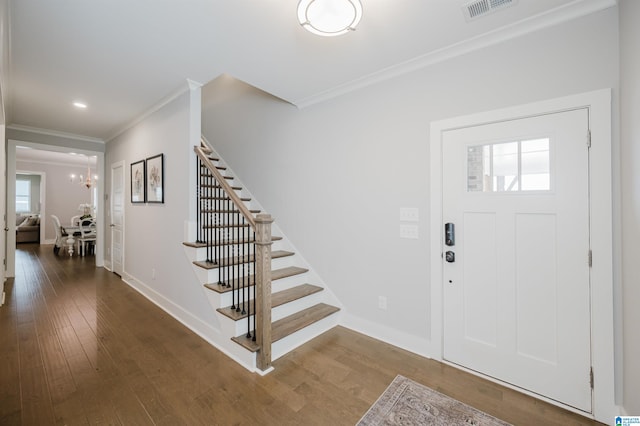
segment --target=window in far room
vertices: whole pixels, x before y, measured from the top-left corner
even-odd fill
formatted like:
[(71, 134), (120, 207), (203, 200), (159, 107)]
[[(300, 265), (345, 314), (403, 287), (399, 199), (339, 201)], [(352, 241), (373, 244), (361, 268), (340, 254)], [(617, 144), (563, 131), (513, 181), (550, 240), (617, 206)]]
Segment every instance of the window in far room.
[(16, 213), (26, 213), (30, 212), (31, 208), (31, 181), (29, 180), (16, 179)]

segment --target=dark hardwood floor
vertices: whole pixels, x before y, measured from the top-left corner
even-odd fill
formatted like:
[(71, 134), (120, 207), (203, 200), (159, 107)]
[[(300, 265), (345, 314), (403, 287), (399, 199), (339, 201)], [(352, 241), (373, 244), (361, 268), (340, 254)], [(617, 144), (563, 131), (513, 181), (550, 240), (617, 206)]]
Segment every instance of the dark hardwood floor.
[(274, 363), (275, 371), (264, 377), (246, 371), (129, 287), (115, 275), (93, 265), (93, 257), (73, 258), (53, 256), (51, 245), (20, 244), (16, 254), (16, 278), (6, 283), (6, 305), (0, 308), (0, 425), (72, 425), (95, 424), (124, 425), (354, 425), (397, 375), (401, 374), (509, 422), (519, 425), (592, 425), (597, 423), (440, 363), (420, 357), (341, 327), (337, 327)]

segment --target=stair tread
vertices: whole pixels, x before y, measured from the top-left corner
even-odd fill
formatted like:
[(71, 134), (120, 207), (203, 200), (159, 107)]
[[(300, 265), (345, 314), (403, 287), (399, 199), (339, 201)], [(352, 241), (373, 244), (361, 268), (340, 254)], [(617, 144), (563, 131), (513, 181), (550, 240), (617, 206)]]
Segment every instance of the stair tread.
[(200, 148), (205, 155), (206, 155), (209, 160), (214, 161), (219, 161), (219, 158), (212, 156), (213, 150), (211, 149), (203, 143), (201, 143)]
[(248, 223), (239, 224), (233, 223), (228, 223), (230, 224), (212, 225), (202, 225), (202, 229), (216, 229), (235, 228), (249, 227), (252, 226)]
[[(280, 306), (285, 304), (322, 291), (324, 288), (307, 283), (281, 291), (272, 294), (271, 301), (272, 307)], [(217, 311), (233, 320), (237, 321), (246, 318), (248, 314), (240, 312), (234, 309), (230, 307), (218, 308)], [(253, 304), (253, 298), (248, 302), (251, 307)]]
[[(223, 201), (230, 200), (230, 197), (224, 197), (206, 196), (202, 196), (201, 195), (200, 200), (219, 200)], [(243, 201), (251, 201), (251, 198), (245, 197), (241, 197), (240, 200)]]
[[(219, 170), (227, 170), (227, 167), (225, 166), (215, 165), (216, 169)], [(201, 167), (203, 169), (208, 169), (208, 167), (206, 165), (202, 164)], [(219, 161), (219, 159), (208, 158), (213, 161)]]
[[(324, 303), (320, 303), (277, 321), (272, 324), (272, 342), (276, 342), (298, 331), (339, 311), (339, 308)], [(244, 336), (232, 337), (232, 340), (251, 351), (255, 352), (260, 349), (253, 340)]]
[[(249, 239), (245, 239), (237, 240), (237, 239), (229, 241), (218, 241), (218, 245), (237, 244), (253, 243), (255, 241), (254, 237)], [(190, 247), (199, 248), (203, 248), (207, 247), (207, 242), (183, 242), (183, 245)], [(283, 239), (279, 236), (272, 236), (271, 241), (278, 241)]]
[[(241, 211), (236, 209), (225, 210), (205, 209), (201, 209), (200, 212), (203, 213), (237, 213)], [(249, 211), (252, 213), (260, 213), (261, 211), (257, 209), (250, 209)]]
[[(217, 264), (212, 262), (202, 261), (194, 261), (193, 263), (198, 266), (208, 270), (212, 269), (216, 269), (220, 266), (230, 265), (235, 264), (252, 262), (254, 258), (254, 254), (246, 256), (235, 256), (231, 258), (220, 259), (220, 260)], [(277, 251), (272, 251), (271, 255), (272, 259), (280, 258), (294, 255), (294, 253), (292, 252), (281, 250), (275, 250)]]
[[(297, 275), (302, 274), (308, 272), (309, 269), (293, 266), (283, 268), (274, 270), (271, 271), (271, 280), (273, 281)], [(238, 282), (241, 280), (235, 279), (231, 284), (231, 286), (221, 285), (217, 283), (205, 284), (205, 287), (211, 290), (215, 291), (219, 293), (226, 293), (232, 291), (234, 287), (238, 288)], [(249, 275), (249, 279), (245, 281), (247, 281), (253, 285), (253, 275)]]
[[(205, 188), (222, 188), (222, 186), (214, 184), (201, 184), (200, 187)], [(231, 186), (232, 189), (237, 190), (241, 190), (244, 189), (240, 186)]]

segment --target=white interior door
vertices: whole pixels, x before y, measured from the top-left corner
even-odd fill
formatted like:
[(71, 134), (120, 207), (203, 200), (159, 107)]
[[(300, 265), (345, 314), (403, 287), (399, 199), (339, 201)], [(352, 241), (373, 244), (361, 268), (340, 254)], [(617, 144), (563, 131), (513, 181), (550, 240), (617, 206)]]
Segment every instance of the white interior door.
[(124, 228), (124, 163), (120, 162), (113, 165), (111, 171), (111, 206), (110, 213), (111, 221), (110, 225), (111, 233), (111, 261), (112, 271), (121, 276), (123, 272)]
[(5, 231), (0, 233), (0, 250), (2, 253), (2, 259), (4, 263), (0, 268), (0, 306), (2, 306), (4, 302), (4, 283), (6, 270), (8, 266), (7, 231), (9, 228), (7, 221), (9, 216), (6, 208), (6, 204), (7, 170), (7, 164), (5, 154), (6, 150), (5, 133), (5, 125), (0, 123), (0, 196), (0, 210), (4, 215), (4, 222), (2, 227)]
[(589, 213), (588, 110), (580, 109), (570, 111), (446, 131), (443, 136), (443, 222), (455, 224), (454, 240), (442, 250), (451, 254), (444, 257), (444, 359), (587, 412), (592, 412), (590, 322)]

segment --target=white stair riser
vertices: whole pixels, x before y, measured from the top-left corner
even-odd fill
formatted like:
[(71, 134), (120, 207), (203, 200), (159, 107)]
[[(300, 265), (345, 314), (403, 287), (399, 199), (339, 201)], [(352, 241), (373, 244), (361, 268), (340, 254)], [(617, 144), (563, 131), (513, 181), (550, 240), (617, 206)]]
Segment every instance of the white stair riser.
[[(277, 307), (272, 308), (272, 322), (276, 321), (305, 309), (309, 308), (323, 301), (322, 292), (318, 292), (308, 296), (298, 299)], [(218, 312), (219, 321), (225, 329), (233, 330), (235, 336), (244, 335), (247, 331), (247, 320), (246, 318), (236, 321)], [(252, 312), (250, 325), (253, 327), (253, 306), (251, 306)]]
[(305, 273), (295, 275), (287, 277), (272, 281), (272, 292), (274, 293), (280, 291), (289, 289), (302, 284), (308, 283), (312, 283), (314, 282), (309, 280), (309, 275), (306, 271)]
[[(233, 337), (241, 336), (247, 334), (247, 319), (245, 318), (239, 321), (235, 321), (224, 315), (217, 312), (219, 321), (221, 326), (221, 330), (224, 335), (229, 336), (229, 340)], [(253, 315), (250, 321), (253, 329)], [(237, 345), (237, 343), (233, 342), (232, 343)]]
[(272, 360), (275, 360), (288, 353), (305, 343), (339, 324), (340, 316), (340, 312), (337, 312), (286, 337), (272, 344)]
[[(191, 259), (198, 261), (204, 261), (207, 257), (207, 247), (200, 247), (196, 248), (194, 247), (184, 246), (186, 251), (188, 248), (187, 256)], [(275, 240), (272, 245), (272, 251), (279, 250), (283, 250), (281, 247), (282, 243), (281, 240)], [(253, 255), (253, 244), (251, 244), (251, 249), (249, 253)], [(195, 251), (195, 255), (190, 253), (192, 250)], [(223, 254), (223, 257), (226, 252), (226, 248)], [(237, 254), (237, 247), (236, 249), (235, 249)]]
[[(198, 272), (198, 278), (201, 279), (201, 283), (205, 284), (210, 283), (217, 283), (219, 278), (219, 272), (220, 272), (218, 268), (208, 269), (209, 270), (193, 265), (205, 272), (203, 276)], [(279, 269), (294, 265), (293, 258), (295, 256), (286, 256), (281, 258), (273, 259), (271, 263), (273, 269)], [(251, 275), (253, 272), (253, 265), (242, 264), (241, 272), (244, 276), (245, 271), (248, 271)], [(237, 269), (236, 271), (233, 273), (237, 273)]]
[[(221, 308), (231, 306), (234, 300), (234, 295), (233, 297), (232, 292), (228, 292), (226, 293), (218, 295), (220, 296), (220, 304), (219, 306), (215, 306), (217, 310), (217, 308)], [(251, 286), (249, 293), (249, 299), (253, 299), (254, 294), (254, 290)], [(245, 300), (246, 295), (245, 297), (243, 294), (240, 298), (240, 301)], [(236, 296), (236, 300), (237, 298), (239, 296)]]
[(279, 258), (272, 258), (271, 262), (272, 270), (279, 269), (291, 266), (295, 266), (295, 255), (289, 255), (291, 256), (287, 256)]
[(276, 307), (272, 308), (272, 321), (274, 322), (293, 314), (313, 306), (319, 303), (323, 302), (323, 291), (321, 291), (307, 296)]
[[(303, 273), (283, 278), (272, 281), (272, 293), (289, 289), (305, 283), (309, 282), (307, 273)], [(232, 302), (232, 296), (231, 292), (226, 292), (228, 293), (219, 294), (221, 305), (215, 306), (216, 308), (230, 306)], [(254, 286), (250, 286), (249, 289), (250, 298), (254, 298)], [(212, 289), (207, 291), (215, 292)], [(214, 283), (218, 281), (210, 281)], [(217, 275), (215, 279), (217, 280)]]
[(189, 246), (183, 245), (183, 248), (188, 259), (193, 259), (191, 260), (195, 261), (206, 260), (204, 259), (207, 258), (202, 256), (206, 256), (206, 251), (202, 252), (200, 248), (197, 248)]

